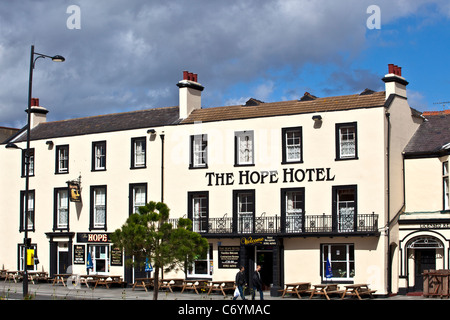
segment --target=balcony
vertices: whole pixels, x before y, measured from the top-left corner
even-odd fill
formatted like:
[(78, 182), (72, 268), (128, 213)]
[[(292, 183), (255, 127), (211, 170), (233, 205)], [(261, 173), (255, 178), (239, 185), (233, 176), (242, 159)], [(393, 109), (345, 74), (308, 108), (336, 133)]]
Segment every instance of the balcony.
[(226, 215), (221, 218), (207, 218), (193, 219), (193, 230), (200, 233), (206, 237), (231, 236), (230, 237), (251, 234), (267, 234), (281, 236), (312, 236), (341, 235), (345, 236), (354, 235), (378, 235), (378, 215), (374, 214), (350, 214), (337, 216), (329, 215), (311, 215), (299, 214), (283, 216), (278, 215), (272, 216), (268, 216), (264, 213), (259, 217), (247, 216), (240, 216), (235, 219)]

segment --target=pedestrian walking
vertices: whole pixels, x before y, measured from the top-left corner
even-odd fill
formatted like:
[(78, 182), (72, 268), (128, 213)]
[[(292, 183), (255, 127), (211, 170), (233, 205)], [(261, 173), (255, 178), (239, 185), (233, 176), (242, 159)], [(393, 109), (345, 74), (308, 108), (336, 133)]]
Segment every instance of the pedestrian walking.
[(240, 295), (243, 300), (246, 300), (244, 295), (244, 291), (243, 288), (246, 283), (245, 278), (244, 271), (245, 269), (242, 265), (238, 273), (236, 274), (235, 283), (238, 290), (239, 291), (239, 295), (234, 295), (233, 300), (236, 300), (238, 297)]
[(260, 300), (264, 300), (263, 296), (262, 287), (262, 282), (260, 274), (261, 266), (259, 265), (257, 265), (252, 278), (253, 291), (252, 292), (252, 300), (255, 300), (255, 294), (256, 290), (258, 290), (260, 294)]

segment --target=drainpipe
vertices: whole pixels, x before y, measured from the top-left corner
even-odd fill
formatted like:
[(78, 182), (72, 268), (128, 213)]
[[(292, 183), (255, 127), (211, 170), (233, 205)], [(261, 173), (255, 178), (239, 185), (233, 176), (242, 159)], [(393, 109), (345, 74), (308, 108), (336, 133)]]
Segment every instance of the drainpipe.
[(387, 278), (387, 293), (389, 294), (391, 293), (392, 271), (391, 251), (390, 240), (390, 201), (390, 148), (391, 132), (390, 113), (386, 111), (386, 116), (388, 124), (387, 131), (387, 222), (388, 220), (387, 227), (387, 264), (388, 262), (387, 271), (388, 271)]
[(161, 202), (164, 202), (164, 139), (165, 135), (164, 134), (160, 134), (161, 142)]

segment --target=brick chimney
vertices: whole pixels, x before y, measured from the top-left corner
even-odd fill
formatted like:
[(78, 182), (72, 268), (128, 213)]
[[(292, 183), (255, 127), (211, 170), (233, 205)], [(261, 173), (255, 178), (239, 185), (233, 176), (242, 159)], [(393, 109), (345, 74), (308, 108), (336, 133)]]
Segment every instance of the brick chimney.
[[(46, 115), (49, 111), (43, 107), (39, 106), (39, 99), (37, 98), (31, 98), (31, 108), (30, 125), (30, 129), (32, 129), (42, 122), (46, 122)], [(28, 112), (28, 110), (25, 111)]]
[(197, 74), (192, 73), (187, 71), (183, 71), (183, 80), (179, 81), (177, 85), (179, 88), (179, 118), (184, 119), (188, 117), (193, 110), (201, 108), (201, 93), (204, 88), (201, 84), (197, 82)]
[(407, 98), (406, 89), (408, 82), (402, 76), (402, 68), (396, 65), (392, 64), (388, 64), (388, 72), (382, 80), (385, 82), (386, 100), (391, 94), (395, 94)]

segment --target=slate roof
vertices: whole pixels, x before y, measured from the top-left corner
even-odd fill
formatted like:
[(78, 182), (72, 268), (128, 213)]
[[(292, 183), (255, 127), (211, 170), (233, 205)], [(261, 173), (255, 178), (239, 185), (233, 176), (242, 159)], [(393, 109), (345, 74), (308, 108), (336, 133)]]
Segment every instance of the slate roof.
[(195, 110), (185, 119), (181, 121), (181, 124), (193, 123), (199, 121), (204, 122), (230, 120), (254, 118), (298, 114), (332, 111), (337, 111), (361, 108), (382, 107), (385, 103), (385, 91), (368, 94), (359, 94), (321, 98), (318, 98), (308, 94), (309, 99), (304, 99), (266, 103), (250, 103), (245, 105), (241, 105), (218, 107), (199, 109)]
[[(36, 140), (108, 132), (181, 124), (191, 124), (199, 121), (204, 122), (219, 121), (243, 119), (323, 112), (379, 107), (383, 107), (386, 103), (384, 91), (376, 92), (366, 90), (359, 94), (319, 98), (307, 93), (300, 99), (296, 100), (266, 103), (252, 98), (244, 105), (204, 108), (195, 110), (184, 120), (179, 120), (179, 106), (172, 107), (156, 108), (143, 110), (73, 119), (41, 123), (32, 130), (31, 139)], [(17, 141), (25, 141), (26, 134), (19, 134)]]
[(424, 112), (423, 115), (426, 120), (420, 126), (407, 145), (404, 150), (406, 156), (434, 155), (438, 155), (450, 154), (450, 110), (438, 112)]
[[(157, 108), (128, 112), (103, 115), (41, 123), (31, 130), (31, 139), (35, 140), (69, 136), (83, 135), (88, 134), (145, 128), (152, 128), (162, 126), (175, 124), (179, 122), (179, 107), (165, 107), (163, 108)], [(23, 141), (27, 138), (25, 133), (18, 141)]]

